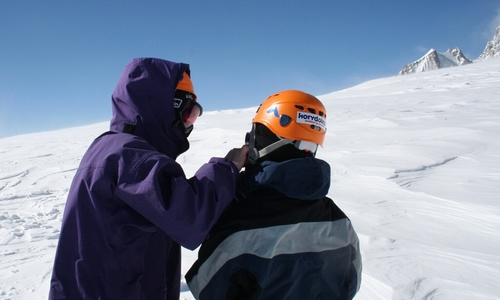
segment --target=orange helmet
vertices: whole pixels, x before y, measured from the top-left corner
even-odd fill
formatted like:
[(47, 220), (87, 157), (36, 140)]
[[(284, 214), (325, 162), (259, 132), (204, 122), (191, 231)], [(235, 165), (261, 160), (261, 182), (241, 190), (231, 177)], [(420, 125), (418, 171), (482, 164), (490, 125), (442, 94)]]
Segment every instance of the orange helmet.
[(196, 100), (196, 94), (194, 93), (194, 89), (193, 84), (189, 76), (185, 71), (182, 78), (178, 83), (178, 84), (176, 88), (177, 90), (181, 90), (187, 92), (188, 92), (194, 95)]
[(286, 139), (311, 142), (322, 146), (323, 144), (326, 132), (326, 110), (323, 104), (316, 97), (298, 90), (287, 90), (273, 94), (269, 97), (261, 104), (252, 122), (262, 124), (268, 128), (274, 133), (279, 136)]

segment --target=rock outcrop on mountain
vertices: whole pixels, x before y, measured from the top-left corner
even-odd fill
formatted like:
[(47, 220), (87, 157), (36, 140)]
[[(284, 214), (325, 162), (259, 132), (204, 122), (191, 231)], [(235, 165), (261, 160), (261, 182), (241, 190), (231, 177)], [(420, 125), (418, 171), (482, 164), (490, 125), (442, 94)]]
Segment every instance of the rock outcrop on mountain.
[(486, 46), (483, 52), (479, 57), (477, 60), (478, 61), (489, 59), (500, 56), (500, 25), (496, 30), (493, 40), (489, 41)]

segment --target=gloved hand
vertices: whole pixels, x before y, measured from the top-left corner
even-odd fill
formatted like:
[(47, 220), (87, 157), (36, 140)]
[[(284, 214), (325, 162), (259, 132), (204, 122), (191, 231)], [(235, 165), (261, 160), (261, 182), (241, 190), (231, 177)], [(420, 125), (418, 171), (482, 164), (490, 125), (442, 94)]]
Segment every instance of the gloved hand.
[(247, 161), (248, 151), (249, 153), (249, 147), (246, 145), (244, 145), (240, 148), (234, 148), (228, 152), (225, 158), (231, 161), (237, 167), (239, 171), (244, 167)]

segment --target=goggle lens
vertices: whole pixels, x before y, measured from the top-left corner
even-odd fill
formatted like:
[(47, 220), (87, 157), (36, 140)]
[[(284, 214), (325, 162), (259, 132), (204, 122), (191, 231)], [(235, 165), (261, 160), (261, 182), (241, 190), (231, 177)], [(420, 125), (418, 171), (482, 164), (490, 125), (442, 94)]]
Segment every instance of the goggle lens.
[(186, 105), (181, 114), (182, 116), (182, 120), (184, 124), (185, 128), (187, 128), (193, 125), (197, 119), (198, 117), (202, 115), (202, 108), (200, 104), (195, 101), (191, 100), (186, 104)]
[(183, 123), (186, 129), (190, 127), (194, 124), (198, 117), (202, 115), (203, 110), (201, 105), (192, 99), (186, 99), (174, 98), (174, 107), (179, 113)]

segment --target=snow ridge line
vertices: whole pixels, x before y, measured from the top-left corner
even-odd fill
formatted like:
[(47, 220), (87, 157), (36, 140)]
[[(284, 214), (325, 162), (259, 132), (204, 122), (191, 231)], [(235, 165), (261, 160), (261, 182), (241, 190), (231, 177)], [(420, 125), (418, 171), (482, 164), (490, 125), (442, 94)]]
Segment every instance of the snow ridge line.
[(424, 165), (416, 168), (408, 169), (395, 170), (394, 173), (396, 174), (386, 179), (395, 179), (399, 177), (401, 173), (406, 173), (419, 172), (434, 168), (445, 164), (458, 158), (458, 156), (456, 156), (444, 160), (441, 162), (429, 165)]

